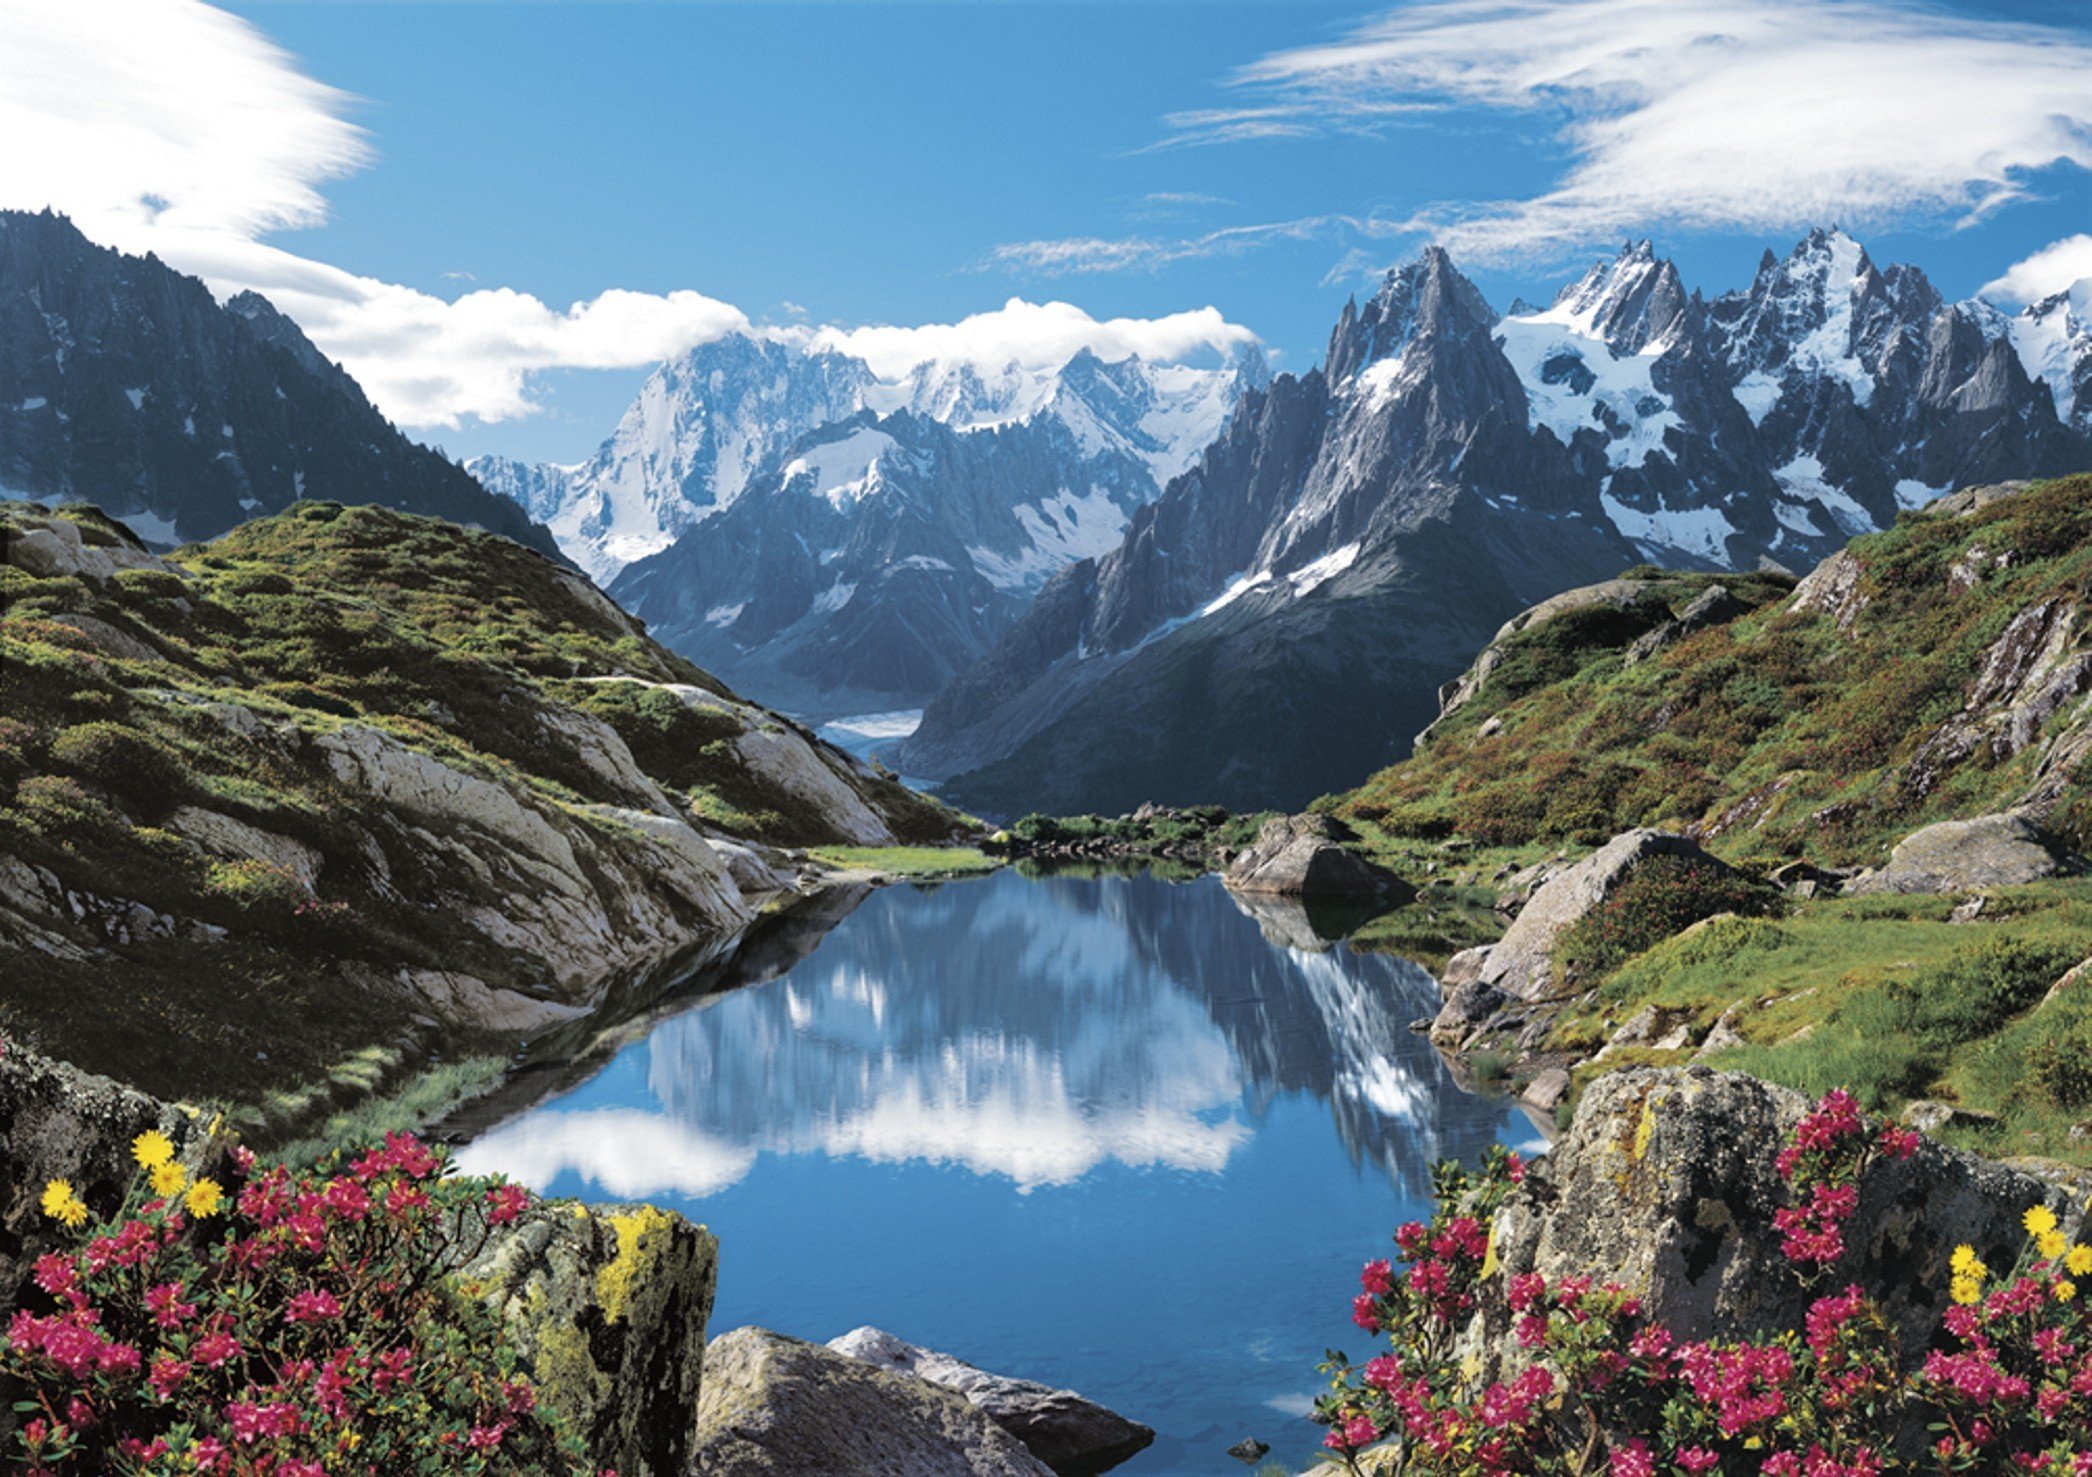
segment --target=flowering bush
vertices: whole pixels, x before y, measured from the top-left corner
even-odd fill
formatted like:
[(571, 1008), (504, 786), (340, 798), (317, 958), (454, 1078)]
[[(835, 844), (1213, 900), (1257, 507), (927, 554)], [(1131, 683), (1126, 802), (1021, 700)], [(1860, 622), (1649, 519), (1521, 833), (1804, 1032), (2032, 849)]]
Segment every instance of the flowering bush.
[[(2015, 1267), (1996, 1275), (1965, 1245), (1952, 1257), (1950, 1306), (1934, 1348), (1914, 1370), (1901, 1364), (1896, 1330), (1872, 1294), (1853, 1283), (1816, 1297), (1800, 1328), (1739, 1342), (1678, 1342), (1620, 1286), (1529, 1272), (1506, 1280), (1494, 1263), (1487, 1227), (1524, 1168), (1500, 1148), (1474, 1177), (1449, 1166), (1438, 1171), (1435, 1216), (1396, 1233), (1397, 1258), (1366, 1263), (1353, 1320), (1387, 1337), (1389, 1349), (1357, 1369), (1335, 1352), (1325, 1362), (1333, 1390), (1316, 1404), (1329, 1452), (1351, 1472), (1363, 1471), (1358, 1454), (1381, 1442), (1372, 1471), (1486, 1477), (1537, 1474), (1624, 1477), (1884, 1477), (1888, 1474), (2010, 1473), (2092, 1477), (2092, 1328), (2076, 1283), (2092, 1272), (2092, 1247), (2070, 1244), (2045, 1206), (2026, 1212), (2027, 1243)], [(1831, 1280), (1846, 1255), (1845, 1231), (1873, 1163), (1912, 1154), (1918, 1136), (1868, 1119), (1849, 1095), (1833, 1091), (1804, 1119), (1777, 1161), (1792, 1200), (1775, 1218), (1785, 1257), (1806, 1287)], [(1463, 1339), (1477, 1310), (1507, 1313), (1518, 1354), (1504, 1378), (1483, 1384)]]
[(14, 1469), (40, 1477), (90, 1473), (307, 1477), (341, 1473), (570, 1473), (586, 1470), (578, 1446), (561, 1433), (501, 1338), (494, 1314), (456, 1289), (450, 1277), (481, 1250), (492, 1230), (528, 1213), (531, 1197), (517, 1186), (447, 1179), (441, 1154), (402, 1134), (322, 1175), (259, 1166), (245, 1149), (233, 1149), (230, 1187), (186, 1169), (163, 1134), (145, 1132), (132, 1145), (140, 1172), (122, 1207), (102, 1221), (66, 1180), (47, 1184), (41, 1209), (78, 1240), (74, 1249), (42, 1255), (0, 1346), (0, 1378), (20, 1393)]
[(1700, 921), (1723, 912), (1751, 916), (1769, 911), (1775, 894), (1726, 868), (1694, 858), (1655, 856), (1630, 872), (1604, 901), (1564, 932), (1555, 949), (1555, 960), (1566, 978), (1589, 982), (1602, 978), (1627, 960)]

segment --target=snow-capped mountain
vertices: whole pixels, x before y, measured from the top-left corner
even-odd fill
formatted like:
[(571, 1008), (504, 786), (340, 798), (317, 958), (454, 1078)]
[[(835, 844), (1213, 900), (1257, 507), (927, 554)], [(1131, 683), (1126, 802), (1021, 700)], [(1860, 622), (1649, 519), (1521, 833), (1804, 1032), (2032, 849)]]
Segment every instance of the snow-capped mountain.
[(661, 367), (593, 460), (578, 467), (529, 466), (483, 458), (472, 470), (549, 524), (566, 549), (674, 648), (773, 704), (824, 717), (918, 708), (994, 643), (1052, 573), (1115, 547), (1130, 518), (1217, 435), (1241, 394), (1269, 377), (1253, 350), (1214, 367), (1103, 360), (1085, 349), (1051, 369), (931, 361), (884, 379), (863, 361), (796, 334), (729, 336)]
[(1123, 809), (1144, 800), (1294, 805), (1396, 758), (1435, 710), (1435, 689), (1523, 605), (1646, 558), (1685, 567), (1746, 567), (1765, 558), (1800, 567), (1952, 486), (2092, 467), (2092, 438), (2059, 418), (2056, 386), (2084, 387), (2083, 300), (2066, 295), (2010, 320), (1987, 304), (1948, 304), (1915, 267), (1878, 268), (1848, 235), (1814, 231), (1783, 259), (1768, 253), (1749, 288), (1706, 303), (1645, 243), (1631, 244), (1540, 308), (1499, 316), (1437, 248), (1389, 275), (1373, 299), (1344, 309), (1322, 368), (1248, 396), (1219, 441), (1136, 518), (1116, 550), (1057, 575), (994, 651), (932, 704), (900, 756), (909, 773), (950, 779), (954, 799), (990, 813)]
[(0, 211), (0, 496), (91, 500), (158, 545), (213, 537), (248, 519), (280, 511), (299, 497), (386, 505), (484, 527), (552, 554), (554, 541), (509, 499), (493, 496), (440, 452), (412, 442), (387, 421), (344, 370), (324, 357), (294, 324), (257, 294), (242, 293), (221, 306), (204, 284), (149, 257), (134, 257), (96, 245), (60, 215)]
[(2028, 373), (2050, 386), (2059, 415), (2079, 431), (2092, 433), (2092, 278), (2085, 278), (2064, 291), (2029, 306), (2008, 324), (2007, 331)]
[(1108, 365), (1085, 352), (1050, 370), (1011, 365), (986, 372), (967, 362), (926, 361), (898, 378), (880, 378), (864, 360), (825, 346), (814, 333), (785, 330), (729, 335), (669, 361), (656, 370), (595, 456), (578, 466), (527, 465), (496, 457), (476, 458), (466, 468), (547, 523), (571, 557), (606, 584), (627, 565), (668, 548), (678, 537), (729, 507), (799, 439), (868, 411), (884, 415), (904, 411), (961, 430), (991, 430), (1047, 417), (1065, 424), (1081, 457), (1130, 456), (1146, 466), (1150, 498), (1215, 435), (1243, 384), (1262, 383), (1262, 360), (1252, 353), (1218, 369), (1127, 360)]
[(1817, 501), (1846, 536), (1886, 525), (1901, 508), (1919, 506), (1955, 486), (1995, 476), (2075, 469), (2083, 460), (2083, 442), (2073, 437), (2015, 347), (2016, 333), (1995, 309), (1984, 303), (1947, 304), (1920, 269), (1902, 264), (1879, 270), (1858, 243), (1839, 230), (1812, 232), (1782, 261), (1767, 252), (1749, 289), (1717, 299), (1708, 309), (1717, 348), (1735, 376), (1733, 395), (1751, 416), (1775, 477), (1791, 498)]
[[(1156, 495), (1152, 450), (1097, 421), (1085, 399), (1075, 397), (1065, 411), (955, 426), (907, 408), (882, 416), (871, 410), (804, 435), (747, 485), (732, 505), (688, 531), (668, 549), (628, 567), (611, 586), (614, 596), (647, 621), (658, 638), (723, 676), (794, 711), (828, 717), (919, 708), (994, 644), (1050, 575), (1078, 559), (1098, 557), (1115, 547), (1131, 515)], [(1069, 379), (1119, 367), (1077, 363), (1066, 372)]]

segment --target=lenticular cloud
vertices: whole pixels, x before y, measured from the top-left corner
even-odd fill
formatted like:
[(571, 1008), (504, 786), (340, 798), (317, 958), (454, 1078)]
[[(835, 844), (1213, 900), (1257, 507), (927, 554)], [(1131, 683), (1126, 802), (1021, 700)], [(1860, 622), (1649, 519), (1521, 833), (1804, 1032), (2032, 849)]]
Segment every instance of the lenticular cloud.
[(1472, 259), (1546, 252), (1661, 224), (1770, 230), (1835, 219), (1857, 224), (1916, 213), (1969, 220), (2027, 193), (2031, 175), (2062, 162), (2092, 168), (2092, 44), (2079, 34), (1870, 0), (1454, 0), (1396, 11), (1332, 44), (1277, 53), (1245, 69), (1236, 82), (1255, 102), (1172, 117), (1174, 144), (1379, 128), (1391, 118), (1462, 107), (1549, 116), (1566, 166), (1553, 187), (1531, 198), (1433, 207), (1410, 223)]

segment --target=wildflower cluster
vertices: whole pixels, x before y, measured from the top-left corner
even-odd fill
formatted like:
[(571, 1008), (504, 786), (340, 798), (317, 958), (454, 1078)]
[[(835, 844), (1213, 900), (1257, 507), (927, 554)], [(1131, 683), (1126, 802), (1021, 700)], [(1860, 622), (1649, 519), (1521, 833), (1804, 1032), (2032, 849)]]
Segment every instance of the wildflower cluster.
[[(1853, 1282), (1815, 1297), (1799, 1327), (1743, 1341), (1681, 1342), (1649, 1318), (1630, 1290), (1579, 1276), (1507, 1275), (1496, 1266), (1488, 1229), (1523, 1168), (1499, 1150), (1476, 1177), (1442, 1167), (1433, 1221), (1401, 1228), (1396, 1259), (1366, 1264), (1354, 1320), (1387, 1337), (1389, 1349), (1358, 1368), (1333, 1352), (1324, 1364), (1333, 1388), (1316, 1406), (1331, 1456), (1346, 1469), (1383, 1472), (1534, 1477), (1888, 1477), (1892, 1474), (2037, 1474), (2041, 1477), (2092, 1477), (2092, 1325), (2076, 1282), (2092, 1273), (2092, 1247), (2071, 1244), (2045, 1205), (2026, 1212), (2027, 1246), (2010, 1272), (1995, 1279), (1971, 1247), (1955, 1252), (1943, 1338), (1917, 1369), (1904, 1367), (1897, 1332), (1869, 1290)], [(1791, 1198), (1776, 1220), (1785, 1259), (1805, 1288), (1830, 1279), (1847, 1254), (1846, 1233), (1871, 1167), (1915, 1152), (1917, 1135), (1869, 1120), (1847, 1094), (1831, 1093), (1804, 1119), (1776, 1162)], [(1484, 1329), (1508, 1329), (1512, 1351), (1492, 1380), (1468, 1340)]]
[(1955, 1346), (1929, 1352), (1915, 1382), (1924, 1401), (1936, 1412), (1934, 1453), (1943, 1471), (1968, 1472), (2009, 1464), (2021, 1470), (2085, 1477), (2092, 1465), (2092, 1363), (2092, 1318), (2078, 1299), (2078, 1280), (2092, 1273), (2092, 1246), (2070, 1244), (2046, 1204), (2025, 1211), (2026, 1242), (2015, 1266), (1997, 1278), (1970, 1246), (1957, 1247), (1952, 1260), (1952, 1299), (1942, 1321)]
[(139, 1175), (115, 1215), (99, 1221), (72, 1184), (51, 1181), (41, 1207), (77, 1244), (40, 1257), (0, 1346), (0, 1379), (15, 1396), (20, 1423), (6, 1466), (39, 1477), (85, 1474), (311, 1477), (342, 1473), (573, 1473), (585, 1470), (578, 1448), (539, 1405), (491, 1313), (456, 1289), (452, 1276), (482, 1250), (491, 1229), (527, 1213), (531, 1197), (515, 1186), (449, 1179), (441, 1154), (402, 1134), (322, 1174), (260, 1166), (244, 1148), (230, 1151), (230, 1187), (183, 1166), (166, 1136), (149, 1130), (133, 1142)]

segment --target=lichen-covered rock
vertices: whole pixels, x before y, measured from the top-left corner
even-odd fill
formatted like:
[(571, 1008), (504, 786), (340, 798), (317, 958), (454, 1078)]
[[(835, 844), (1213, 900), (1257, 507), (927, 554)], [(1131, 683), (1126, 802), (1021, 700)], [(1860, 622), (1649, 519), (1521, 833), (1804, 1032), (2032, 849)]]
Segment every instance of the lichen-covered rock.
[(2024, 884), (2058, 873), (2061, 864), (2040, 829), (2025, 815), (2007, 813), (1937, 823), (1911, 833), (1893, 848), (1887, 866), (1846, 884), (1846, 893), (1951, 893)]
[[(137, 1135), (153, 1128), (167, 1135), (188, 1167), (223, 1173), (210, 1156), (222, 1154), (225, 1141), (210, 1142), (211, 1119), (194, 1107), (170, 1105), (108, 1079), (87, 1073), (8, 1041), (0, 1042), (0, 1325), (4, 1325), (37, 1257), (75, 1243), (40, 1211), (43, 1190), (52, 1179), (66, 1179), (93, 1210), (106, 1215), (120, 1205), (138, 1173), (129, 1148)], [(0, 1377), (0, 1450), (11, 1450), (16, 1417), (12, 1402), (23, 1393)]]
[(916, 1377), (888, 1372), (842, 1353), (756, 1328), (741, 1328), (716, 1338), (706, 1350), (706, 1376), (698, 1411), (698, 1440), (690, 1470), (698, 1477), (960, 1477), (1050, 1477), (1051, 1471), (1020, 1442), (962, 1396)]
[(1346, 849), (1341, 843), (1353, 837), (1346, 827), (1322, 815), (1276, 817), (1265, 822), (1255, 843), (1231, 862), (1222, 879), (1230, 889), (1243, 892), (1308, 897), (1378, 899), (1392, 904), (1410, 901), (1416, 890), (1393, 874)]
[(682, 1473), (691, 1457), (705, 1361), (705, 1335), (716, 1282), (717, 1242), (710, 1232), (671, 1212), (647, 1205), (585, 1206), (555, 1201), (544, 1214), (503, 1229), (462, 1276), (462, 1282), (501, 1314), (507, 1335), (533, 1372), (542, 1400), (585, 1440), (595, 1462), (623, 1473)]
[(152, 1128), (167, 1134), (181, 1156), (192, 1156), (201, 1144), (208, 1121), (193, 1109), (169, 1105), (108, 1079), (81, 1071), (7, 1041), (0, 1053), (0, 1315), (9, 1310), (36, 1257), (58, 1246), (57, 1228), (40, 1213), (40, 1197), (50, 1179), (67, 1179), (90, 1206), (103, 1213), (116, 1209), (137, 1173), (128, 1149), (134, 1136)]
[[(1641, 1298), (1651, 1317), (1682, 1338), (1734, 1338), (1799, 1327), (1811, 1300), (1783, 1257), (1773, 1214), (1790, 1200), (1774, 1159), (1812, 1104), (1801, 1093), (1696, 1065), (1677, 1069), (1620, 1071), (1599, 1078), (1585, 1091), (1568, 1134), (1530, 1173), (1496, 1219), (1494, 1249), (1507, 1278), (1538, 1270), (1551, 1280), (1576, 1273), (1619, 1283)], [(2074, 1235), (2082, 1215), (2062, 1185), (1926, 1140), (1909, 1160), (1877, 1162), (1861, 1188), (1859, 1210), (1847, 1227), (1848, 1258), (1837, 1269), (1837, 1284), (1856, 1281), (1878, 1294), (1912, 1358), (1923, 1350), (1947, 1304), (1950, 1259), (1957, 1244), (1970, 1244), (1991, 1266), (2011, 1266), (2025, 1240), (2020, 1218), (2033, 1204), (2048, 1204)], [(1477, 1329), (1477, 1352), (1491, 1359), (1516, 1359), (1506, 1314), (1500, 1308)]]
[(1826, 559), (1799, 582), (1789, 600), (1789, 610), (1830, 615), (1841, 632), (1848, 632), (1868, 603), (1868, 597), (1862, 588), (1865, 571), (1858, 557), (1849, 551), (1841, 551)]
[(1070, 1390), (1057, 1389), (1041, 1383), (994, 1374), (943, 1353), (924, 1349), (877, 1328), (862, 1327), (831, 1341), (827, 1347), (884, 1370), (925, 1380), (959, 1393), (1015, 1437), (1060, 1477), (1096, 1477), (1152, 1444), (1154, 1431)]
[(1657, 856), (1676, 856), (1724, 871), (1729, 870), (1688, 837), (1646, 828), (1621, 833), (1582, 861), (1555, 874), (1534, 892), (1501, 939), (1482, 954), (1470, 950), (1455, 958), (1463, 965), (1458, 978), (1448, 978), (1448, 985), (1484, 986), (1518, 1001), (1545, 1000), (1557, 992), (1552, 953), (1562, 933), (1605, 902), (1631, 873)]

